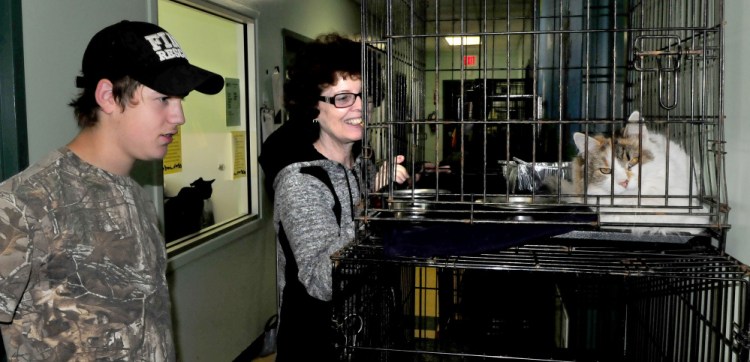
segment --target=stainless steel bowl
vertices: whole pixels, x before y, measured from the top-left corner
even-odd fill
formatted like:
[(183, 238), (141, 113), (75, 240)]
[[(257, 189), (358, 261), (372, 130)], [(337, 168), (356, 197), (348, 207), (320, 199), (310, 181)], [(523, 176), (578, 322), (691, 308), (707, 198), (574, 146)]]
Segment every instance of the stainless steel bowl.
[(550, 198), (537, 197), (533, 198), (530, 196), (511, 196), (507, 197), (503, 196), (494, 196), (483, 199), (476, 200), (477, 203), (490, 207), (506, 210), (520, 211), (529, 210), (541, 210), (550, 208), (556, 206), (554, 199)]
[(424, 214), (433, 208), (435, 204), (430, 201), (436, 201), (440, 195), (446, 195), (450, 191), (439, 189), (402, 189), (393, 192), (393, 196), (387, 203), (389, 210), (393, 211), (395, 218), (406, 218), (413, 219), (422, 218)]
[(510, 187), (509, 193), (524, 192), (539, 192), (543, 187), (545, 179), (552, 178), (556, 179), (560, 173), (564, 180), (571, 180), (571, 166), (570, 162), (564, 162), (560, 163), (554, 162), (540, 162), (532, 163), (516, 159), (512, 161), (507, 161), (503, 160), (499, 161), (503, 174)]
[(441, 195), (445, 195), (449, 194), (449, 190), (439, 189), (425, 188), (427, 189), (405, 189), (395, 190), (393, 193), (394, 199), (435, 199)]

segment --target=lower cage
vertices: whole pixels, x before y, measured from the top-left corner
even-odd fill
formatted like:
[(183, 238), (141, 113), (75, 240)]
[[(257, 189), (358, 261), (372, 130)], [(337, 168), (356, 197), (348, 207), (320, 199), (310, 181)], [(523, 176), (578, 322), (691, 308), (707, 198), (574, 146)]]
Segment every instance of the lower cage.
[(545, 245), (514, 247), (497, 253), (446, 258), (387, 258), (376, 240), (367, 240), (344, 249), (334, 256), (334, 316), (340, 335), (341, 359), (349, 361), (480, 361), (484, 360), (569, 361), (748, 361), (747, 275), (743, 265), (709, 247), (695, 247), (673, 250), (630, 250), (620, 247), (580, 247)]

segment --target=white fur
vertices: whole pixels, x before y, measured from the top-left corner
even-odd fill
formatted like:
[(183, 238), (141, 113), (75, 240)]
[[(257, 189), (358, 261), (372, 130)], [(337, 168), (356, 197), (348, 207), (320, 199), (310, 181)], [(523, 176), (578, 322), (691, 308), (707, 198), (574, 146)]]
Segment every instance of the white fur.
[[(702, 205), (698, 197), (700, 191), (697, 186), (697, 171), (690, 168), (690, 158), (683, 148), (663, 135), (649, 131), (644, 123), (640, 123), (640, 113), (636, 111), (631, 114), (625, 130), (625, 134), (636, 139), (640, 136), (642, 150), (650, 150), (655, 158), (649, 162), (635, 166), (628, 170), (622, 164), (615, 162), (614, 171), (605, 182), (593, 183), (589, 181), (586, 193), (587, 197), (586, 204), (605, 205), (600, 208), (600, 220), (604, 228), (626, 229), (637, 234), (700, 233), (709, 223), (708, 209)], [(576, 133), (574, 140), (580, 152), (585, 149), (585, 135)], [(616, 178), (614, 184), (614, 193), (611, 192), (612, 185), (611, 178), (612, 174)], [(588, 142), (590, 150), (596, 140), (590, 137)], [(670, 196), (683, 196), (680, 198), (666, 198), (667, 190)], [(623, 206), (632, 205), (636, 207), (607, 207), (607, 205)], [(640, 202), (637, 196), (639, 188), (639, 174), (640, 178)], [(669, 170), (669, 178), (667, 183), (666, 164)], [(684, 226), (669, 226), (665, 224), (679, 224)], [(670, 206), (662, 208), (654, 208), (650, 206)]]

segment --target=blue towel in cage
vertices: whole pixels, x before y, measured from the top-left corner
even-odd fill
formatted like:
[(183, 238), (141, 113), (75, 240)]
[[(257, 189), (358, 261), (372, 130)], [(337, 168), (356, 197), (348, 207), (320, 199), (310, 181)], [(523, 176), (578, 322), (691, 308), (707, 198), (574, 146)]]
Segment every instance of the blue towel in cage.
[[(567, 233), (577, 229), (580, 225), (560, 223), (554, 224), (504, 224), (482, 223), (469, 224), (461, 223), (404, 223), (382, 228), (382, 236), (384, 253), (389, 256), (403, 256), (426, 257), (469, 255), (497, 251), (537, 240)], [(592, 221), (591, 217), (595, 220), (595, 216), (585, 216), (572, 214), (567, 217), (568, 221)]]

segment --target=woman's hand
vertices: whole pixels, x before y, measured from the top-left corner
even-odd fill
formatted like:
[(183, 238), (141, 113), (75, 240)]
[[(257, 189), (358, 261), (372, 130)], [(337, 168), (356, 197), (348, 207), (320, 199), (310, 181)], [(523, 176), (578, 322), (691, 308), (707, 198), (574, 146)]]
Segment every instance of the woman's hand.
[[(410, 176), (405, 167), (400, 164), (406, 159), (403, 155), (399, 155), (395, 157), (395, 162), (396, 164), (394, 181), (399, 184), (402, 184), (409, 179)], [(379, 190), (387, 185), (389, 181), (389, 164), (387, 161), (382, 164), (377, 173), (375, 177), (375, 190)]]

